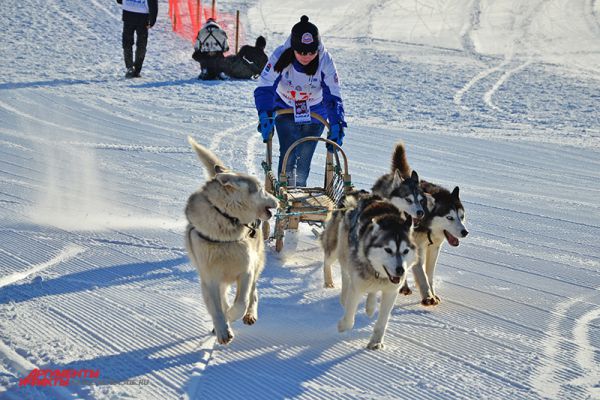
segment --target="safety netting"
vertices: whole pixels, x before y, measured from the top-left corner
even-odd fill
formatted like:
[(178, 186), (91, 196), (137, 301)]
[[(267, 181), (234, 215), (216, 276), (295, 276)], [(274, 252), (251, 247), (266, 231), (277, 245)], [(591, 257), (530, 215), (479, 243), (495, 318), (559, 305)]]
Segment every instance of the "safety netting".
[(169, 16), (171, 20), (173, 31), (193, 43), (195, 42), (198, 32), (202, 26), (209, 18), (213, 18), (227, 33), (229, 42), (230, 52), (236, 51), (236, 31), (240, 48), (245, 42), (245, 36), (241, 24), (235, 10), (231, 11), (226, 11), (218, 10), (214, 1), (203, 2), (199, 0), (169, 0)]

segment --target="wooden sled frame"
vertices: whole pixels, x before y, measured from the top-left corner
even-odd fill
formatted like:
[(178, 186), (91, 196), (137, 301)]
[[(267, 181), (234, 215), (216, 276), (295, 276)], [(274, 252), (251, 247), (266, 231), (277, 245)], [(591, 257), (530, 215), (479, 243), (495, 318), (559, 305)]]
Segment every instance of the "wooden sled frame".
[[(272, 170), (272, 143), (273, 131), (266, 143), (266, 159), (262, 163), (265, 174), (265, 190), (277, 197), (279, 201), (276, 217), (274, 235), (276, 242), (275, 251), (280, 252), (283, 247), (285, 230), (297, 230), (300, 222), (306, 222), (314, 224), (323, 224), (329, 215), (337, 206), (339, 199), (340, 192), (347, 193), (352, 190), (351, 177), (348, 171), (348, 161), (345, 153), (337, 143), (329, 139), (318, 137), (306, 137), (298, 140), (291, 145), (284, 156), (282, 170), (278, 181)], [(298, 146), (309, 141), (319, 141), (332, 146), (333, 152), (326, 150), (326, 160), (324, 182), (323, 187), (289, 187), (286, 172), (286, 164), (293, 150)], [(330, 124), (319, 115), (311, 112), (311, 117), (322, 123), (329, 134), (330, 130)], [(263, 226), (263, 234), (266, 239), (270, 237), (270, 226), (267, 221)], [(293, 114), (293, 109), (277, 110), (276, 115)], [(340, 162), (339, 154), (344, 162)]]

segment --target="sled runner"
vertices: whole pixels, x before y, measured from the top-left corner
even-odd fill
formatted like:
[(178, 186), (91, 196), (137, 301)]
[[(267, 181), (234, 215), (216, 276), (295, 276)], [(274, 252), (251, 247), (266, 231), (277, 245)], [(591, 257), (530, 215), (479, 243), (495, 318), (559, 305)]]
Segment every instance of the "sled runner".
[[(272, 132), (266, 144), (266, 158), (262, 163), (265, 174), (265, 189), (278, 198), (279, 203), (275, 217), (275, 226), (273, 236), (276, 242), (276, 251), (280, 252), (283, 247), (285, 230), (297, 230), (300, 222), (304, 222), (322, 227), (329, 213), (335, 209), (343, 195), (353, 190), (350, 176), (348, 172), (348, 164), (346, 155), (342, 149), (336, 142), (320, 137), (306, 137), (298, 140), (291, 145), (284, 156), (282, 170), (278, 180), (272, 170)], [(286, 171), (287, 161), (295, 147), (308, 141), (319, 141), (332, 146), (333, 152), (326, 151), (326, 159), (324, 179), (323, 187), (301, 187), (289, 186)], [(319, 115), (311, 112), (311, 117), (321, 122), (329, 132), (330, 128), (329, 123)], [(267, 221), (263, 226), (263, 233), (265, 238), (270, 238), (270, 227)], [(277, 110), (277, 115), (288, 114), (293, 114), (293, 109)], [(343, 162), (339, 162), (341, 154)]]

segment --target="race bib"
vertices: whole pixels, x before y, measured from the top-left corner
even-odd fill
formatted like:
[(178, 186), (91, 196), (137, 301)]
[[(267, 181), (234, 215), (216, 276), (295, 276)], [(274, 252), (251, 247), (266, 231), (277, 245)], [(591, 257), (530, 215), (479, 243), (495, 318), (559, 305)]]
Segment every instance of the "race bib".
[(295, 100), (294, 109), (294, 119), (296, 123), (303, 124), (310, 123), (311, 121), (310, 111), (310, 107), (307, 100)]

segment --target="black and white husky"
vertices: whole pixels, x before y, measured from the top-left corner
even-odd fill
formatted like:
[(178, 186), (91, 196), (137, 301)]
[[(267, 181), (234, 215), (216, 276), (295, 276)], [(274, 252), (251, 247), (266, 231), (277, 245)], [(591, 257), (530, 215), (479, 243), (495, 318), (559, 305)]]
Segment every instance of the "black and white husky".
[[(440, 298), (436, 293), (434, 287), (434, 274), (441, 246), (445, 240), (453, 247), (458, 246), (460, 242), (459, 238), (465, 238), (469, 233), (465, 226), (465, 211), (459, 197), (459, 186), (455, 187), (452, 192), (428, 182), (421, 181), (421, 188), (434, 199), (434, 206), (432, 210), (428, 211), (420, 223), (415, 229), (415, 240), (417, 244), (419, 255), (419, 262), (413, 269), (413, 273), (422, 298), (421, 304), (427, 306), (440, 304)], [(406, 283), (401, 287), (401, 292), (408, 295), (411, 291)]]
[[(243, 173), (228, 170), (215, 154), (188, 137), (189, 142), (206, 168), (209, 178), (205, 185), (189, 197), (185, 211), (188, 222), (185, 239), (187, 249), (190, 259), (199, 272), (203, 296), (206, 307), (212, 318), (215, 333), (220, 344), (228, 344), (234, 337), (229, 323), (241, 318), (245, 324), (252, 325), (258, 318), (258, 300), (256, 284), (259, 276), (264, 267), (265, 258), (262, 231), (256, 224), (257, 220), (267, 221), (271, 216), (270, 209), (277, 206), (276, 198), (265, 192), (257, 178)], [(228, 287), (234, 283), (238, 286), (234, 304), (229, 306), (227, 297)]]
[[(413, 269), (413, 273), (422, 298), (421, 303), (426, 306), (439, 305), (440, 299), (434, 288), (434, 274), (441, 246), (445, 240), (452, 246), (458, 246), (460, 242), (459, 238), (465, 238), (469, 233), (465, 226), (465, 211), (459, 197), (459, 186), (455, 187), (451, 192), (437, 185), (421, 180), (419, 184), (419, 188), (426, 198), (425, 213), (423, 217), (415, 227), (414, 232), (414, 239), (417, 245), (419, 262)], [(403, 180), (414, 176), (414, 171), (412, 171), (407, 161), (403, 144), (398, 143), (394, 152), (392, 164)], [(400, 291), (406, 295), (411, 294), (411, 290), (405, 282)]]
[[(399, 291), (400, 285), (405, 281), (407, 272), (417, 261), (417, 252), (412, 236), (412, 218), (407, 214), (402, 213), (391, 203), (376, 196), (362, 192), (346, 198), (346, 202), (356, 201), (355, 205), (348, 204), (351, 208), (340, 221), (334, 222), (339, 229), (325, 229), (322, 238), (326, 259), (331, 259), (333, 252), (338, 257), (342, 272), (342, 281), (341, 302), (345, 310), (345, 314), (338, 324), (338, 330), (342, 332), (351, 329), (354, 325), (358, 304), (365, 293), (374, 295), (381, 290), (382, 294), (378, 318), (368, 345), (368, 349), (379, 349), (383, 347), (383, 339), (391, 311)], [(367, 314), (372, 317), (376, 302), (369, 302), (367, 306)], [(336, 243), (335, 248), (327, 247), (332, 243)]]

